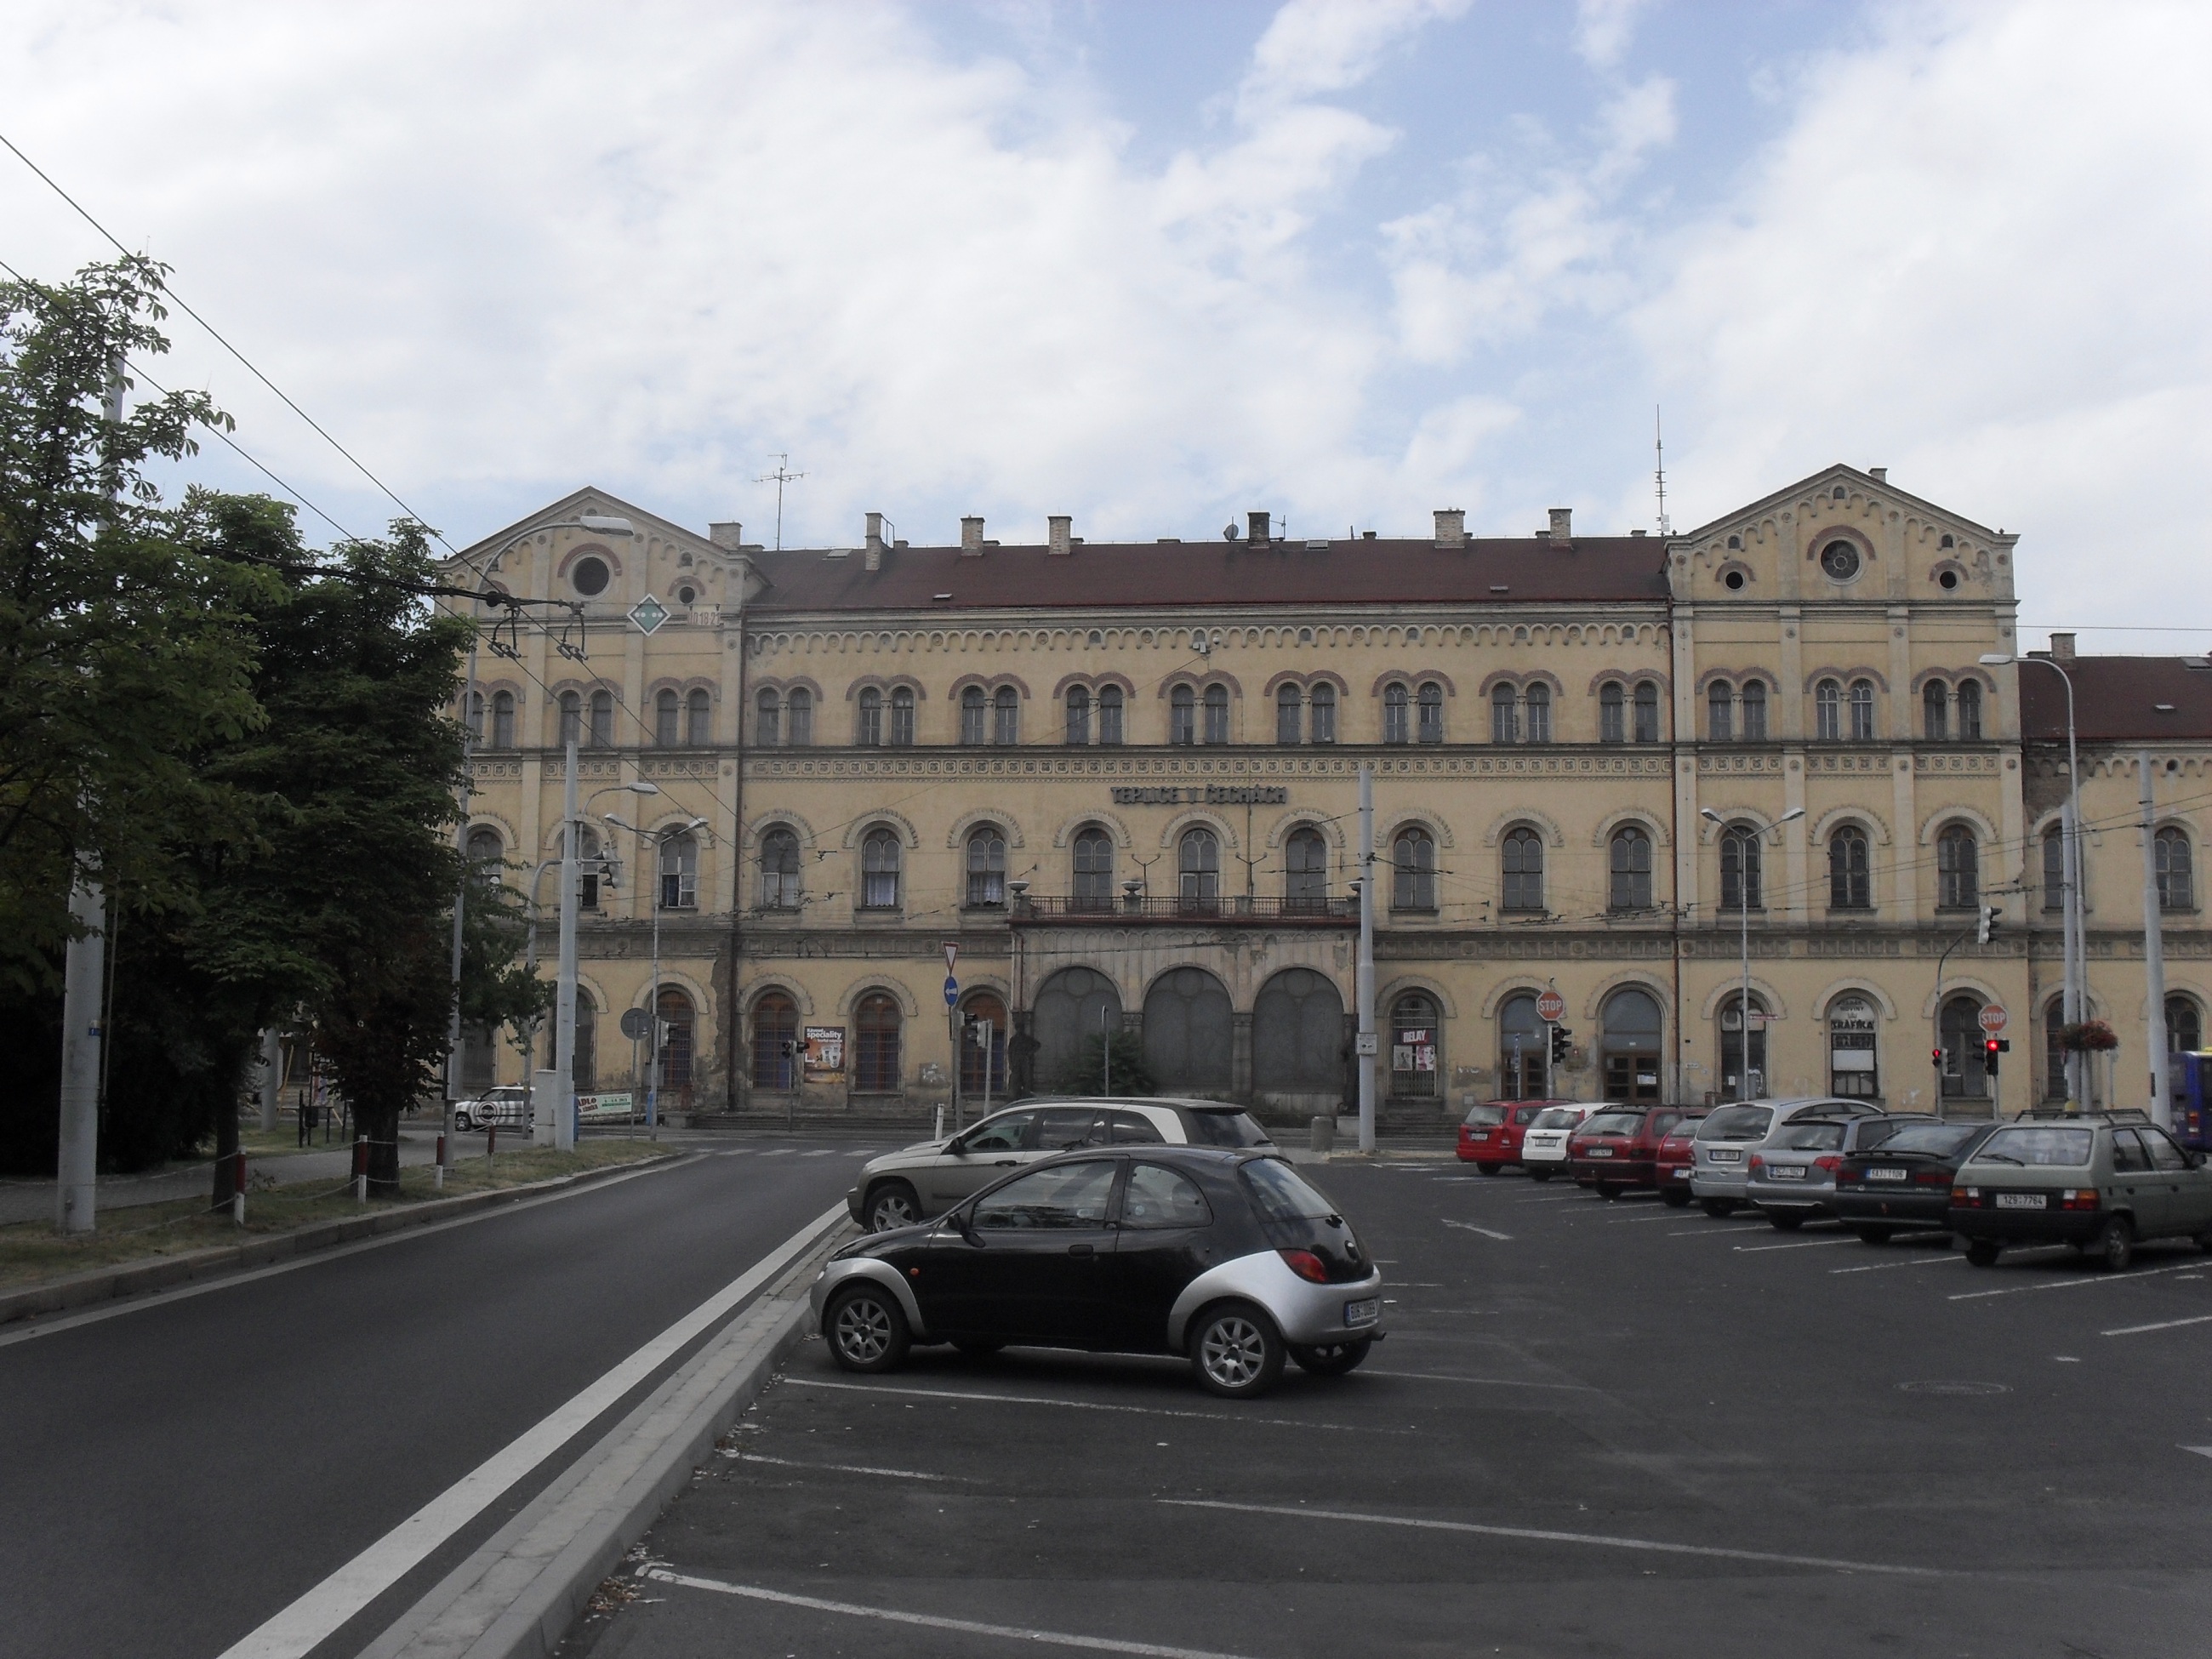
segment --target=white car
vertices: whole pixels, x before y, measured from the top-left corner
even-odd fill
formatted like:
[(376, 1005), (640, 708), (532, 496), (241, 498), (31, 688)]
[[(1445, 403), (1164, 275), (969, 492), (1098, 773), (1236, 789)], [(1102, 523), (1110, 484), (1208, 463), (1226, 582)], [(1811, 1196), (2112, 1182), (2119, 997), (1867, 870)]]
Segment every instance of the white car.
[(481, 1097), (454, 1103), (453, 1120), (456, 1131), (466, 1133), (491, 1127), (528, 1127), (529, 1108), (527, 1090), (516, 1085), (494, 1087)]
[(1598, 1103), (1547, 1107), (1530, 1124), (1522, 1142), (1521, 1160), (1530, 1178), (1543, 1182), (1568, 1168), (1568, 1144), (1574, 1132), (1598, 1109)]

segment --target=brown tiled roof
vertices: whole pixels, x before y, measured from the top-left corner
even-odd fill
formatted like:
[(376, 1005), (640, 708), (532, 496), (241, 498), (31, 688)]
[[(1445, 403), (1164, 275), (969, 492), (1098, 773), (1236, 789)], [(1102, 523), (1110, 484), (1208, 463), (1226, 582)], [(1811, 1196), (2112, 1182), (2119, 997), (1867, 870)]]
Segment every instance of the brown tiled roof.
[[(2191, 668), (2188, 663), (2206, 659), (2142, 656), (2078, 656), (2061, 664), (2075, 683), (2076, 736), (2081, 743), (2165, 740), (2212, 741), (2212, 667)], [(2057, 676), (2043, 668), (2023, 665), (2019, 670), (2023, 738), (2027, 743), (2064, 744), (2067, 729), (2067, 694)]]
[(1053, 556), (1043, 544), (991, 546), (981, 557), (963, 557), (956, 546), (886, 548), (878, 571), (868, 572), (860, 550), (834, 558), (816, 550), (755, 555), (755, 567), (773, 584), (750, 606), (770, 611), (915, 611), (1283, 605), (1317, 607), (1386, 604), (1663, 603), (1668, 597), (1663, 543), (1652, 538), (1577, 538), (1565, 545), (1534, 538), (1477, 539), (1448, 550), (1421, 540), (1337, 540), (1310, 551), (1303, 540), (1274, 541), (1260, 550), (1241, 541), (1079, 544), (1070, 555)]

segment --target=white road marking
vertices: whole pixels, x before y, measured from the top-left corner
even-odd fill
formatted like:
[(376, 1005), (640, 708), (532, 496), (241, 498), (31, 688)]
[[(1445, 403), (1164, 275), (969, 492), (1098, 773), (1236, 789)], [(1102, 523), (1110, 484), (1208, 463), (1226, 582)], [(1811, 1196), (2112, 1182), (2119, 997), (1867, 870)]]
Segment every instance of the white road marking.
[(1234, 1504), (1220, 1501), (1162, 1499), (1167, 1505), (1267, 1515), (1308, 1520), (1326, 1519), (1455, 1533), (1568, 1543), (1668, 1553), (1916, 1577), (1946, 1576), (1936, 1569), (1667, 1542), (1625, 1537), (1331, 1510), (1311, 1507)]
[(1532, 1199), (1522, 1199), (1516, 1201), (1525, 1204), (1538, 1204), (1542, 1203), (1553, 1204), (1576, 1201), (1586, 1196), (1577, 1192)]
[(822, 1389), (965, 1401), (1041, 1406), (1115, 1413), (1161, 1416), (1227, 1425), (1247, 1424), (1265, 1426), (1285, 1426), (1306, 1430), (1407, 1435), (1416, 1431), (1376, 1428), (1370, 1425), (1248, 1417), (1241, 1414), (1220, 1413), (1079, 1401), (1045, 1396), (1023, 1396), (888, 1385), (850, 1383), (817, 1378), (785, 1377), (785, 1386)]
[(779, 1458), (754, 1453), (732, 1450), (719, 1454), (733, 1461), (766, 1464), (798, 1469), (853, 1474), (924, 1481), (984, 1484), (972, 1478), (872, 1467), (817, 1463)]
[(2122, 1328), (2104, 1331), (2100, 1334), (2106, 1337), (2120, 1336), (2152, 1332), (2212, 1322), (2212, 1315), (2209, 1315)]
[(1846, 1268), (1829, 1270), (1832, 1274), (1852, 1273), (1908, 1267), (1962, 1263), (1966, 1258), (1956, 1254), (1945, 1254)]
[(810, 1158), (832, 1156), (836, 1149), (830, 1148), (821, 1148), (806, 1151), (800, 1155)]
[(1511, 1236), (1473, 1224), (1444, 1218), (1443, 1224), (1475, 1232), (1498, 1242), (1511, 1242)]
[(264, 1267), (218, 1276), (171, 1290), (125, 1299), (112, 1305), (49, 1319), (0, 1334), (1, 1347), (329, 1262), (365, 1252), (517, 1213), (535, 1207), (604, 1190), (629, 1180), (688, 1167), (708, 1156), (702, 1153), (654, 1164), (555, 1192), (488, 1207), (445, 1221), (428, 1224), (316, 1251)]
[(1757, 1246), (1735, 1246), (1736, 1253), (1759, 1253), (1776, 1250), (1826, 1247), (1857, 1243), (1856, 1238), (1832, 1238)]
[(878, 1155), (876, 1149), (870, 1148), (846, 1151), (843, 1155), (849, 1158), (868, 1158)]
[(1561, 1391), (1603, 1392), (1590, 1385), (1539, 1382), (1451, 1374), (1413, 1373), (1369, 1370), (1363, 1372), (1366, 1376), (1401, 1380), (1425, 1380), (1473, 1384), (1536, 1389)]
[(2131, 1281), (2136, 1279), (2185, 1271), (2185, 1267), (2142, 1269), (2123, 1273), (2108, 1273), (2045, 1281), (1975, 1292), (1956, 1293), (1947, 1298), (1951, 1300), (1978, 1299), (1992, 1297), (2088, 1285), (2107, 1285)]
[(765, 1158), (792, 1155), (797, 1149), (790, 1147), (781, 1147), (763, 1152), (760, 1155)]
[(806, 1596), (684, 1574), (657, 1566), (646, 1567), (641, 1577), (669, 1584), (787, 1606), (984, 1637), (1026, 1641), (1042, 1644), (1169, 1659), (1237, 1659), (1237, 1656), (1198, 1650), (979, 1622)]
[(647, 1379), (687, 1345), (784, 1272), (831, 1226), (848, 1218), (842, 1201), (807, 1224), (756, 1264), (613, 1367), (226, 1651), (222, 1659), (301, 1659), (465, 1527), (527, 1474)]
[(2212, 1459), (2212, 1446), (2183, 1446), (2179, 1449)]
[(1649, 1216), (1610, 1218), (1606, 1224), (1640, 1224), (1673, 1220), (1679, 1218), (1666, 1214), (1656, 1214)]

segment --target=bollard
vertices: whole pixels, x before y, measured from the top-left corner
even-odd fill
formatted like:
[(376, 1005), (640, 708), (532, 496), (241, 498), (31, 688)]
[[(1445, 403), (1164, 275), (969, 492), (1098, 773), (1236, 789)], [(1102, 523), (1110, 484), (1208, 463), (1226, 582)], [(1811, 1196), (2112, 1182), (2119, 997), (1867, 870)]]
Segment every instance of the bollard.
[(932, 1139), (936, 1140), (944, 1139), (944, 1106), (940, 1104), (935, 1108)]
[(1310, 1151), (1316, 1153), (1327, 1153), (1333, 1151), (1336, 1121), (1334, 1115), (1315, 1115), (1311, 1120), (1310, 1128)]
[(490, 1168), (495, 1154), (497, 1124), (495, 1121), (488, 1126), (487, 1139), (487, 1168)]
[(241, 1227), (245, 1224), (245, 1196), (247, 1176), (246, 1154), (241, 1150), (234, 1154), (234, 1186), (232, 1206), (233, 1219), (235, 1224)]
[(445, 1183), (447, 1160), (447, 1137), (442, 1133), (436, 1137), (436, 1159), (434, 1185), (436, 1189), (441, 1190)]
[(367, 1196), (367, 1182), (368, 1142), (365, 1136), (357, 1136), (355, 1144), (353, 1177), (355, 1201), (365, 1203)]

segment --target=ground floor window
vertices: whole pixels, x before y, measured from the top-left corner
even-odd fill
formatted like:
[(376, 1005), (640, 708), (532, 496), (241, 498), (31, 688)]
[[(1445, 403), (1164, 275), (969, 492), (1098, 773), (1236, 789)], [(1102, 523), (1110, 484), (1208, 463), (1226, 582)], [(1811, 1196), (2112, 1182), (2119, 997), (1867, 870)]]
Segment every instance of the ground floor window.
[(752, 1024), (751, 1080), (756, 1088), (784, 1091), (795, 1086), (797, 1061), (798, 1010), (792, 998), (780, 992), (767, 992), (755, 1003)]
[(1658, 1002), (1649, 993), (1632, 988), (1618, 991), (1607, 1000), (1601, 1014), (1605, 1097), (1610, 1100), (1656, 1102), (1660, 1098), (1662, 1016)]
[(1767, 1093), (1767, 1010), (1755, 994), (1750, 1000), (1748, 1051), (1747, 1054), (1742, 994), (1738, 991), (1722, 1004), (1719, 1019), (1719, 1051), (1721, 1058), (1721, 1090), (1723, 1099), (1737, 1101), (1758, 1098)]
[(981, 1102), (987, 1095), (1003, 1100), (1007, 1092), (1006, 1048), (1008, 1025), (1005, 1003), (994, 994), (979, 993), (968, 999), (962, 1010), (961, 1088), (964, 1102)]
[(1390, 1094), (1395, 1097), (1428, 1097), (1438, 1093), (1440, 1038), (1440, 1012), (1435, 1000), (1424, 993), (1411, 993), (1398, 999), (1391, 1011)]
[(1537, 1013), (1535, 994), (1522, 992), (1508, 998), (1499, 1007), (1498, 1097), (1510, 1100), (1542, 1098), (1547, 1095), (1549, 1029)]
[(679, 988), (665, 988), (659, 994), (657, 1012), (662, 1026), (659, 1044), (659, 1074), (656, 1087), (662, 1091), (689, 1089), (693, 1080), (696, 1015), (689, 995)]
[(1988, 1080), (1983, 1056), (1984, 1035), (1978, 1022), (1983, 1004), (1972, 995), (1960, 995), (1946, 1001), (1938, 1023), (1942, 1057), (1941, 1087), (1943, 1098), (1981, 1099), (1988, 1097)]
[(1830, 1093), (1841, 1097), (1871, 1100), (1878, 1097), (1875, 1007), (1866, 997), (1854, 995), (1838, 998), (1830, 1004), (1827, 1018), (1831, 1070)]
[(856, 1010), (853, 1085), (855, 1092), (885, 1093), (896, 1092), (901, 1085), (901, 1011), (892, 997), (880, 993), (864, 997)]

